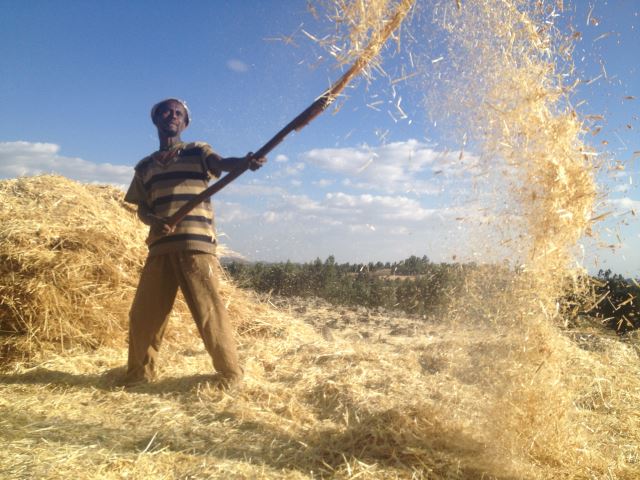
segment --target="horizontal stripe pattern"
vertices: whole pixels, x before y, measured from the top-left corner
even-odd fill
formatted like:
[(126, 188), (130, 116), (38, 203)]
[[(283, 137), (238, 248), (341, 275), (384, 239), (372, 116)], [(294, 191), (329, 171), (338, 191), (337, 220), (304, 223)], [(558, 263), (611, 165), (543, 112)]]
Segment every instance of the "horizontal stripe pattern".
[(212, 226), (213, 220), (212, 218), (208, 218), (204, 216), (194, 215), (187, 215), (182, 221), (181, 223), (193, 222), (206, 223)]
[[(142, 162), (137, 172), (144, 187), (147, 201), (155, 214), (161, 217), (169, 217), (190, 200), (206, 189), (212, 174), (208, 169), (206, 159), (214, 151), (205, 143), (191, 143), (178, 146), (173, 156), (167, 155), (162, 162), (152, 155)], [(155, 239), (150, 239), (150, 255), (154, 255), (183, 250), (197, 250), (215, 253), (215, 237), (213, 209), (210, 200), (207, 199), (195, 208), (179, 223), (171, 234)]]
[[(152, 201), (152, 206), (154, 209), (159, 206), (169, 203), (174, 202), (178, 202), (185, 203), (190, 200), (196, 197), (197, 193), (191, 194), (173, 194), (160, 197), (157, 198)], [(202, 201), (203, 204), (210, 203), (209, 199)]]
[(177, 235), (166, 236), (159, 239), (153, 242), (152, 246), (157, 245), (165, 244), (173, 242), (181, 242), (186, 240), (209, 243), (213, 243), (213, 237), (208, 235), (198, 234), (175, 234)]
[(208, 178), (206, 174), (202, 172), (190, 171), (176, 171), (172, 172), (159, 173), (154, 175), (143, 185), (147, 190), (151, 189), (155, 183), (160, 182), (164, 182), (168, 181), (177, 183), (182, 180), (195, 180), (208, 181)]
[(175, 195), (189, 195), (194, 196), (201, 192), (203, 185), (208, 185), (208, 182), (204, 181), (189, 180), (185, 180), (178, 183), (174, 182), (170, 183), (163, 182), (155, 185), (149, 197), (150, 203), (152, 204), (157, 200), (163, 197), (167, 197)]
[(211, 226), (206, 224), (201, 223), (193, 224), (188, 223), (180, 222), (172, 234), (172, 235), (185, 234), (189, 233), (201, 235), (207, 235), (211, 236)]
[(205, 150), (206, 150), (204, 146), (200, 145), (199, 146), (191, 147), (186, 147), (180, 150), (180, 156), (184, 156), (186, 157), (191, 156), (200, 157), (204, 157)]

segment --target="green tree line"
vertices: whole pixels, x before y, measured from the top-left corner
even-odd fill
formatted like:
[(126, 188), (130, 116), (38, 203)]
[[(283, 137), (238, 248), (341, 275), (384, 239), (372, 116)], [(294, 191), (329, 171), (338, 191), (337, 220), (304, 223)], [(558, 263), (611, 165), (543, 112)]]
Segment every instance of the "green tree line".
[[(400, 310), (408, 313), (426, 315), (435, 314), (444, 311), (452, 298), (465, 295), (465, 281), (469, 274), (482, 268), (489, 288), (498, 289), (515, 274), (506, 271), (504, 267), (495, 265), (480, 267), (473, 263), (463, 264), (433, 263), (425, 256), (412, 256), (399, 262), (337, 263), (332, 255), (325, 260), (318, 259), (307, 263), (249, 263), (231, 262), (224, 267), (239, 286), (261, 292), (283, 296), (318, 297), (335, 304), (350, 306), (379, 307)], [(578, 298), (569, 292), (559, 303), (574, 305), (573, 313), (590, 316), (598, 320), (607, 327), (621, 333), (640, 328), (640, 286), (634, 279), (626, 279), (607, 270), (587, 279), (592, 294)]]
[(281, 263), (258, 263), (250, 264), (235, 262), (226, 265), (226, 269), (234, 280), (242, 287), (250, 288), (256, 291), (285, 296), (318, 297), (335, 304), (354, 306), (379, 307), (402, 310), (410, 313), (431, 314), (445, 307), (449, 298), (457, 293), (467, 272), (477, 267), (473, 264), (459, 264), (433, 263), (426, 256), (420, 257), (412, 256), (400, 262), (352, 263), (337, 264), (333, 255), (324, 260), (317, 259), (313, 262), (301, 264), (289, 262)]

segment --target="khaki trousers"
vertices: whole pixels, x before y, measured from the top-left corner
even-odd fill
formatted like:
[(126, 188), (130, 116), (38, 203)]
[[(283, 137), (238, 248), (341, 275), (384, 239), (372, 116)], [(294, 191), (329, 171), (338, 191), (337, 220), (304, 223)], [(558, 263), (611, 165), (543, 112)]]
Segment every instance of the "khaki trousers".
[(216, 370), (225, 378), (236, 380), (242, 377), (233, 333), (223, 301), (218, 291), (217, 258), (211, 254), (194, 251), (180, 251), (161, 255), (148, 257), (143, 269), (130, 314), (128, 369), (126, 377), (128, 381), (153, 380), (156, 374), (155, 370), (158, 354), (167, 325), (169, 316), (179, 288), (182, 292)]

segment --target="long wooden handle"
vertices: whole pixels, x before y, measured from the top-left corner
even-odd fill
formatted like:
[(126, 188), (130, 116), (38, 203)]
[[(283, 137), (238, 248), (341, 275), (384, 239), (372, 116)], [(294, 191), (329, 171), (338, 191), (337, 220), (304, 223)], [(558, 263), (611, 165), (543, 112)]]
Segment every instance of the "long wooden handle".
[[(331, 105), (346, 86), (372, 59), (376, 57), (384, 44), (393, 31), (397, 29), (415, 1), (416, 0), (402, 0), (394, 15), (377, 35), (373, 35), (371, 40), (363, 52), (346, 72), (327, 90), (302, 112), (277, 133), (252, 156), (256, 158), (264, 157), (286, 138), (285, 137), (293, 131), (299, 131)], [(219, 191), (241, 175), (249, 168), (249, 162), (241, 167), (233, 170), (183, 205), (168, 219), (168, 225), (173, 228), (196, 206)]]

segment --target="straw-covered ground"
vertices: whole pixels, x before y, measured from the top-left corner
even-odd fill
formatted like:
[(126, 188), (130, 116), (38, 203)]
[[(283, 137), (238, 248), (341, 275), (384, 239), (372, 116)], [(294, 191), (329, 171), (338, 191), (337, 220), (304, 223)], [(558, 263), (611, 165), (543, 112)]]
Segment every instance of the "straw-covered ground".
[[(206, 383), (211, 364), (194, 331), (182, 341), (171, 341), (164, 349), (162, 378), (154, 385), (128, 390), (111, 387), (126, 358), (126, 347), (103, 347), (91, 353), (77, 351), (40, 357), (29, 363), (17, 364), (0, 376), (0, 437), (4, 446), (0, 454), (0, 478), (470, 478), (564, 478), (637, 478), (639, 468), (638, 415), (638, 357), (633, 348), (614, 339), (578, 334), (564, 343), (574, 359), (567, 367), (578, 380), (569, 393), (574, 399), (571, 415), (578, 435), (590, 430), (592, 437), (576, 451), (545, 451), (546, 456), (505, 456), (505, 446), (491, 434), (489, 410), (499, 393), (491, 390), (492, 359), (503, 347), (503, 337), (470, 325), (465, 329), (381, 313), (352, 310), (343, 311), (321, 304), (289, 306), (284, 305), (256, 310), (254, 320), (263, 326), (262, 334), (239, 337), (247, 375), (244, 388), (226, 395)], [(190, 323), (188, 318), (175, 318), (174, 329), (179, 322)]]
[[(225, 282), (224, 292), (236, 326), (247, 379), (241, 389), (223, 393), (211, 383), (211, 363), (185, 309), (178, 307), (170, 325), (171, 334), (161, 353), (161, 376), (156, 383), (127, 390), (114, 386), (126, 360), (126, 313), (144, 250), (134, 254), (144, 236), (131, 213), (123, 208), (116, 189), (81, 185), (59, 177), (39, 177), (0, 182), (2, 198), (1, 221), (3, 358), (0, 379), (0, 478), (431, 478), (435, 479), (496, 478), (637, 478), (640, 474), (640, 372), (637, 347), (586, 324), (568, 332), (552, 326), (525, 329), (526, 335), (542, 336), (530, 345), (546, 345), (543, 363), (528, 363), (521, 330), (480, 320), (481, 310), (453, 306), (448, 318), (408, 318), (393, 312), (339, 308), (318, 302), (258, 298)], [(71, 242), (81, 234), (96, 245)], [(29, 225), (40, 225), (40, 235), (28, 234)], [(99, 242), (95, 232), (106, 232)]]

